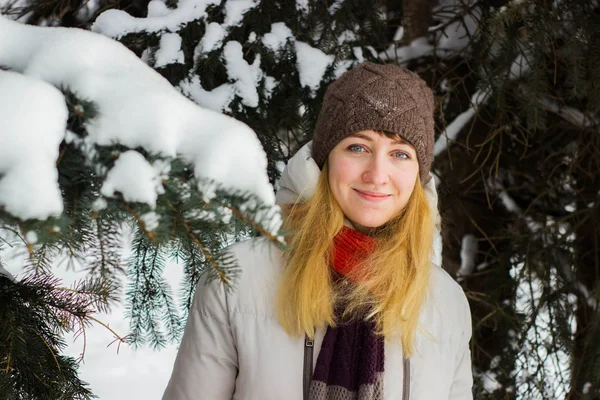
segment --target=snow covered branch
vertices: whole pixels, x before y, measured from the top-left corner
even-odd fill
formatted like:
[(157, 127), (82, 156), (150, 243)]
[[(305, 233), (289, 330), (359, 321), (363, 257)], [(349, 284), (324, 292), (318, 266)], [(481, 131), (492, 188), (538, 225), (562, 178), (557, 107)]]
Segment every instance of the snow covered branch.
[(580, 128), (588, 128), (600, 125), (600, 117), (588, 113), (584, 113), (572, 107), (560, 105), (555, 101), (548, 98), (543, 98), (539, 100), (538, 104), (548, 111), (556, 114), (568, 122)]
[[(110, 198), (117, 189), (123, 196), (154, 206), (153, 201), (161, 192), (160, 171), (153, 171), (153, 166), (135, 149), (140, 148), (149, 153), (169, 157), (179, 157), (192, 165), (194, 174), (199, 181), (212, 180), (233, 191), (253, 193), (266, 204), (274, 204), (274, 194), (266, 173), (267, 160), (259, 140), (251, 129), (241, 122), (222, 114), (201, 108), (178, 92), (170, 83), (121, 44), (104, 36), (78, 29), (46, 28), (23, 25), (0, 16), (0, 66), (11, 71), (0, 74), (0, 133), (0, 204), (16, 217), (41, 219), (61, 213), (62, 207), (55, 164), (59, 145), (67, 136), (65, 98), (59, 89), (73, 93), (80, 99), (91, 102), (97, 107), (97, 116), (84, 123), (87, 134), (82, 140), (87, 147), (121, 145), (130, 149), (108, 175), (113, 183), (127, 175), (146, 182), (139, 185), (121, 185), (110, 190), (109, 183), (101, 192)], [(213, 194), (208, 188), (201, 188), (209, 200)], [(141, 188), (147, 193), (138, 193)]]
[(471, 120), (476, 114), (479, 108), (486, 103), (489, 97), (489, 91), (484, 91), (478, 90), (471, 98), (471, 106), (464, 112), (458, 115), (446, 128), (437, 140), (434, 146), (434, 156), (441, 154), (447, 147), (450, 142), (455, 141), (458, 135), (461, 131)]

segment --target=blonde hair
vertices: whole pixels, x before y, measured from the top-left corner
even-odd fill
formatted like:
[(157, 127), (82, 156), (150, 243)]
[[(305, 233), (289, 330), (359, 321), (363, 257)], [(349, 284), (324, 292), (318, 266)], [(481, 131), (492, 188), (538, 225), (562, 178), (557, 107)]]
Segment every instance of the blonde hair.
[(359, 283), (346, 293), (341, 292), (334, 284), (330, 266), (333, 237), (343, 228), (344, 216), (330, 189), (327, 161), (322, 169), (314, 196), (305, 202), (297, 203), (286, 210), (286, 228), (292, 232), (284, 258), (285, 265), (278, 290), (276, 307), (279, 321), (288, 334), (298, 336), (306, 334), (314, 339), (315, 327), (335, 326), (334, 307), (337, 301), (343, 300), (346, 307), (345, 315), (364, 315), (375, 322), (377, 333), (387, 338), (399, 336), (406, 356), (411, 356), (421, 307), (424, 301), (430, 274), (430, 259), (434, 229), (434, 216), (430, 209), (422, 184), (418, 178), (409, 201), (400, 214), (373, 233), (376, 243), (376, 249), (354, 269), (350, 278)]

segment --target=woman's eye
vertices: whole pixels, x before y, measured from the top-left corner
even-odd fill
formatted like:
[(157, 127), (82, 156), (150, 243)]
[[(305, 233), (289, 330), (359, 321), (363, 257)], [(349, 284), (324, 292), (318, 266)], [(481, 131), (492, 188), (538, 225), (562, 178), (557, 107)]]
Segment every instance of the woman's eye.
[(349, 145), (347, 149), (352, 152), (360, 152), (364, 151), (364, 148), (362, 146), (358, 145)]
[(410, 157), (407, 153), (398, 151), (393, 153), (394, 157), (401, 159), (410, 159)]

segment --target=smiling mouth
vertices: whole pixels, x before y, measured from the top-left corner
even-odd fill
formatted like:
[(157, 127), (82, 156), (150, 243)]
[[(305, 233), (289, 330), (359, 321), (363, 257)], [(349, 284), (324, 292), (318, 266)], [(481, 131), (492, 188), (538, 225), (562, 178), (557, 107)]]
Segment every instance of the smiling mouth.
[(354, 189), (359, 196), (364, 199), (368, 201), (375, 202), (380, 202), (386, 200), (392, 195), (379, 193), (374, 192), (362, 191), (355, 189)]

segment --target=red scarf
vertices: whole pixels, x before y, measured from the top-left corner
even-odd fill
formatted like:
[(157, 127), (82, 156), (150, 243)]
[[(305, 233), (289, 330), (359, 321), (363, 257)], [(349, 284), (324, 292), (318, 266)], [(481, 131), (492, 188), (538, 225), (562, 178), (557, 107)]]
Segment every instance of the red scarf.
[(375, 247), (375, 239), (348, 227), (343, 226), (342, 230), (334, 237), (333, 259), (332, 268), (339, 273), (346, 276), (350, 273), (358, 262), (366, 257)]

